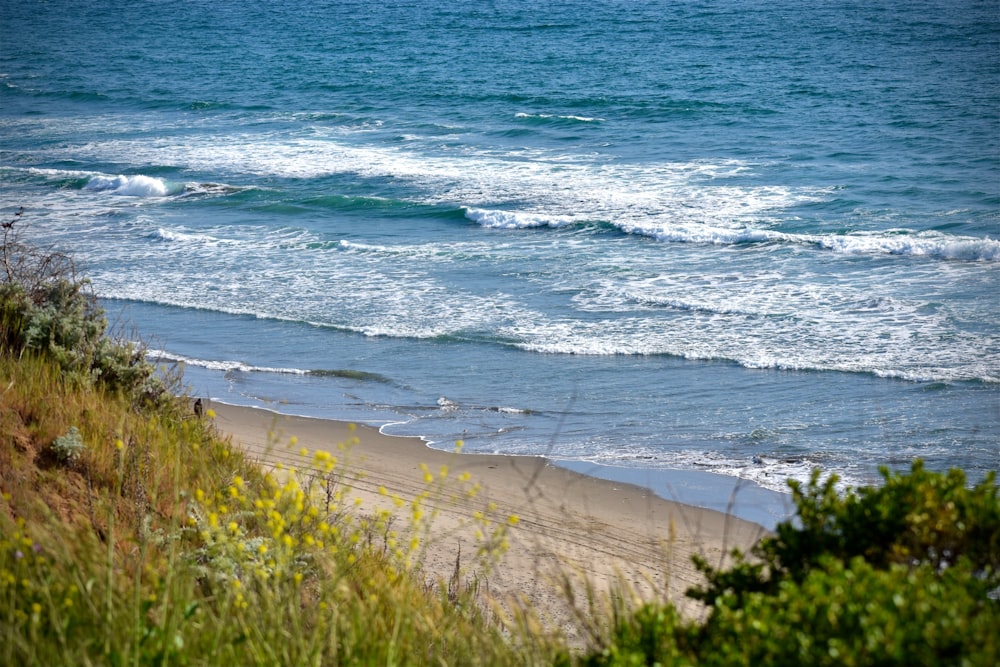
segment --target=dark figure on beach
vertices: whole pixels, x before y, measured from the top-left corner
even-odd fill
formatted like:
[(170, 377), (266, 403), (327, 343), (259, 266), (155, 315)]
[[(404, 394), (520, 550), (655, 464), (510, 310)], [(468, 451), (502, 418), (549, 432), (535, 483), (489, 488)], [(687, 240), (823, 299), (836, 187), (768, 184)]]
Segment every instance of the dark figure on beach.
[(194, 404), (194, 412), (197, 417), (201, 418), (203, 414), (203, 407), (202, 402), (200, 398), (197, 398)]

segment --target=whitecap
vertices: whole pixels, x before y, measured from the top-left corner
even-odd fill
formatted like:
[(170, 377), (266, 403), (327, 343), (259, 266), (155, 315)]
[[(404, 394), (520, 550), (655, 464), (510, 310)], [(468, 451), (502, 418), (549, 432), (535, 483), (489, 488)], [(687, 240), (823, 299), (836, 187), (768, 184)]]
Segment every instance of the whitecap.
[(221, 239), (208, 234), (182, 231), (175, 229), (169, 229), (161, 227), (156, 230), (154, 237), (159, 240), (171, 242), (212, 246), (229, 245), (237, 245), (242, 242), (234, 239)]
[(257, 366), (234, 360), (210, 360), (194, 358), (169, 352), (164, 350), (151, 349), (147, 351), (147, 358), (155, 362), (163, 361), (225, 372), (253, 372), (298, 375), (308, 375), (311, 371), (295, 368)]
[(142, 175), (128, 176), (120, 175), (114, 176), (98, 175), (92, 177), (84, 187), (84, 190), (109, 193), (126, 196), (145, 197), (163, 197), (178, 191), (183, 188), (170, 185), (165, 180)]
[(525, 229), (545, 227), (558, 228), (574, 222), (571, 218), (563, 216), (554, 216), (529, 212), (479, 209), (470, 207), (466, 209), (465, 217), (486, 228), (501, 229)]
[(437, 404), (442, 411), (448, 412), (457, 410), (459, 407), (457, 403), (443, 396), (438, 398)]
[(515, 113), (515, 118), (520, 119), (559, 120), (587, 123), (597, 123), (606, 121), (602, 118), (581, 116), (569, 114), (565, 115), (540, 113), (536, 114), (532, 114), (523, 112)]
[(814, 237), (802, 237), (806, 240), (812, 240), (820, 248), (848, 254), (885, 254), (907, 256), (922, 256), (943, 259), (982, 261), (1000, 261), (1000, 242), (989, 238), (981, 238), (946, 235), (938, 232), (916, 232), (909, 230), (890, 230), (886, 232)]
[(786, 241), (794, 237), (770, 229), (752, 228), (729, 228), (697, 223), (664, 224), (656, 223), (638, 223), (632, 222), (616, 224), (619, 229), (626, 233), (650, 237), (663, 242), (707, 244), (718, 245), (732, 245)]

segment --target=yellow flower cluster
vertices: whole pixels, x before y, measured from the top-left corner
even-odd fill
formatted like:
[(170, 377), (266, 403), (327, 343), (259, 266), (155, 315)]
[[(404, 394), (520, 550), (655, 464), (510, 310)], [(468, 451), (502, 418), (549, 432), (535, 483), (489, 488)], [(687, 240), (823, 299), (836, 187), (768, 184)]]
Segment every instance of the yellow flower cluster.
[[(218, 577), (238, 581), (253, 577), (261, 581), (273, 580), (301, 582), (305, 571), (311, 566), (316, 553), (325, 551), (337, 553), (336, 540), (331, 539), (332, 527), (294, 475), (290, 475), (287, 482), (280, 484), (270, 475), (265, 478), (264, 488), (251, 489), (241, 477), (235, 475), (230, 484), (212, 493), (197, 489), (189, 506), (189, 524), (200, 540), (203, 555)], [(239, 606), (245, 599), (238, 593), (235, 604)]]
[[(419, 568), (427, 549), (433, 542), (432, 524), (443, 506), (478, 497), (482, 488), (467, 472), (453, 476), (446, 465), (432, 471), (426, 464), (420, 467), (424, 488), (409, 502), (380, 484), (376, 492), (391, 503), (366, 508), (363, 497), (350, 488), (346, 471), (338, 470), (339, 459), (328, 451), (299, 448), (293, 437), (289, 447), (307, 461), (302, 472), (280, 466), (275, 474), (265, 476), (263, 485), (250, 485), (238, 475), (215, 490), (196, 489), (188, 506), (188, 528), (200, 543), (201, 559), (210, 575), (223, 582), (234, 582), (231, 597), (237, 609), (247, 602), (241, 583), (298, 585), (320, 566), (319, 560), (340, 567), (353, 566), (364, 551), (389, 558), (399, 574)], [(509, 548), (508, 531), (520, 521), (517, 516), (504, 516), (492, 502), (468, 519), (475, 531), (478, 555), (485, 561), (494, 560)], [(403, 518), (401, 527), (393, 523)]]

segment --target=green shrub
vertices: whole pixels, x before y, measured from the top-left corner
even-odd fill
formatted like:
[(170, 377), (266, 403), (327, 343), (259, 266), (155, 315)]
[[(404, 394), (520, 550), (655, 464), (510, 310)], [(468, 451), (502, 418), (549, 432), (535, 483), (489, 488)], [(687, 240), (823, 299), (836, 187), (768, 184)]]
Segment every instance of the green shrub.
[(940, 572), (926, 563), (915, 567), (893, 564), (883, 570), (858, 557), (845, 564), (836, 558), (824, 559), (801, 580), (784, 579), (773, 594), (755, 593), (747, 595), (740, 606), (718, 605), (701, 633), (700, 665), (722, 665), (738, 663), (773, 665), (777, 664), (826, 665), (997, 665), (997, 634), (1000, 623), (997, 603), (987, 597), (986, 585), (966, 567), (950, 567)]
[(163, 382), (156, 374), (154, 366), (146, 360), (144, 346), (111, 339), (107, 333), (108, 322), (86, 280), (78, 278), (71, 257), (53, 250), (45, 250), (19, 240), (20, 211), (11, 222), (3, 224), (3, 242), (0, 246), (0, 341), (3, 351), (16, 355), (26, 350), (38, 351), (54, 359), (67, 376), (89, 382), (97, 382), (114, 391), (122, 391), (135, 399), (157, 399), (167, 390)]
[(615, 624), (604, 646), (582, 660), (583, 664), (608, 666), (641, 665), (992, 665), (1000, 663), (1000, 601), (1000, 502), (994, 474), (970, 489), (962, 472), (929, 473), (918, 460), (908, 474), (892, 474), (883, 469), (884, 485), (837, 494), (835, 477), (821, 482), (817, 471), (807, 485), (792, 483), (797, 517), (778, 526), (774, 535), (761, 541), (748, 556), (734, 550), (735, 564), (725, 569), (711, 567), (702, 559), (695, 560), (708, 582), (687, 594), (708, 604), (708, 619), (702, 624), (684, 621), (669, 607), (649, 606)]
[(682, 619), (676, 609), (670, 605), (646, 604), (638, 609), (632, 616), (617, 618), (612, 629), (612, 637), (608, 645), (591, 654), (582, 657), (580, 663), (587, 667), (636, 667), (649, 665), (684, 666), (697, 664), (696, 654), (697, 626)]
[(926, 565), (939, 571), (965, 558), (969, 567), (993, 587), (1000, 585), (1000, 500), (994, 472), (970, 490), (964, 473), (956, 468), (944, 474), (927, 471), (921, 461), (916, 461), (908, 475), (894, 475), (883, 467), (884, 485), (837, 493), (835, 475), (822, 483), (816, 470), (808, 484), (790, 482), (797, 511), (795, 520), (779, 524), (773, 537), (761, 541), (753, 551), (751, 560), (736, 552), (737, 565), (725, 571), (715, 570), (702, 560), (698, 564), (709, 580), (708, 586), (691, 592), (691, 596), (710, 604), (726, 593), (773, 592), (784, 579), (800, 581), (824, 559), (835, 558), (845, 563), (859, 556), (875, 567), (885, 568), (893, 564)]
[(24, 347), (49, 353), (65, 371), (88, 371), (107, 323), (93, 296), (85, 291), (86, 282), (61, 279), (39, 286), (31, 301), (31, 306), (27, 311), (23, 337)]

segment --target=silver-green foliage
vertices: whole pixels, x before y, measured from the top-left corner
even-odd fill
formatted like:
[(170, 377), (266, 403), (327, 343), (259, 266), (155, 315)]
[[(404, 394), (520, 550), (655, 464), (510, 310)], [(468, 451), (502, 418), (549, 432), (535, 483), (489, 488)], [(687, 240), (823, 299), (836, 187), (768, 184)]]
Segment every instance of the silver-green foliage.
[(22, 242), (19, 238), (20, 214), (4, 225), (0, 249), (0, 350), (15, 354), (30, 351), (51, 356), (69, 377), (99, 383), (112, 390), (125, 392), (135, 398), (147, 399), (160, 397), (166, 391), (162, 380), (156, 375), (154, 366), (146, 360), (144, 347), (140, 344), (112, 339), (107, 333), (108, 322), (87, 280), (78, 277), (72, 259), (62, 253)]
[(71, 426), (67, 433), (56, 438), (53, 442), (51, 446), (58, 459), (65, 463), (75, 463), (86, 449), (81, 436), (77, 427)]

